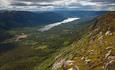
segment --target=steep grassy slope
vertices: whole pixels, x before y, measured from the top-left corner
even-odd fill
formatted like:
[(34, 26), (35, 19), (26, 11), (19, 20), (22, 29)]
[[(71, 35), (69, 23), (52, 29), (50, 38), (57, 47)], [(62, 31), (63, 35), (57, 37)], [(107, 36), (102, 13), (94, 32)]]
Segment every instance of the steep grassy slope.
[(79, 41), (75, 41), (71, 46), (67, 47), (62, 50), (60, 50), (60, 54), (55, 58), (55, 62), (54, 63), (51, 67), (51, 70), (115, 70), (115, 12), (110, 12), (102, 16), (98, 17), (91, 22), (91, 23), (95, 24), (89, 27), (89, 29), (88, 33), (85, 34)]

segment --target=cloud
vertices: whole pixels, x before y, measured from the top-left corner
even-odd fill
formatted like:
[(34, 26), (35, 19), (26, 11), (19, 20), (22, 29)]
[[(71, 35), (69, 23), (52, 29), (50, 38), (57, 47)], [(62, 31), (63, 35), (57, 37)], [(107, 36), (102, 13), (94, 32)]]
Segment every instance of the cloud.
[(62, 9), (73, 9), (88, 10), (110, 10), (110, 9), (115, 11), (115, 9), (112, 7), (115, 6), (115, 0), (0, 0), (0, 9), (16, 10), (25, 10), (30, 11), (28, 10), (38, 11), (36, 10), (40, 11), (44, 11), (45, 9), (45, 11), (49, 10)]
[(7, 0), (0, 0), (0, 6), (6, 7), (10, 5), (11, 1)]
[(41, 28), (37, 31), (43, 31), (41, 32), (46, 31), (53, 28), (53, 27), (57, 26), (61, 24), (63, 24), (74, 21), (79, 19), (81, 18), (68, 18), (64, 20), (63, 21), (51, 24), (47, 25), (42, 28)]

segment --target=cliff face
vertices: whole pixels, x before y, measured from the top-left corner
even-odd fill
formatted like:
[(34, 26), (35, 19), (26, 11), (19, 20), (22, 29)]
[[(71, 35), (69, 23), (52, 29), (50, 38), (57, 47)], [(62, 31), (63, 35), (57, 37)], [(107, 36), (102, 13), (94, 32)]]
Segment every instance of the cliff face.
[(83, 35), (82, 39), (78, 40), (80, 41), (75, 41), (74, 43), (60, 51), (60, 53), (55, 59), (55, 61), (51, 68), (53, 70), (115, 70), (115, 12), (108, 12), (108, 13), (102, 16), (96, 18), (90, 23), (93, 23), (89, 28), (88, 34), (87, 32), (85, 35)]

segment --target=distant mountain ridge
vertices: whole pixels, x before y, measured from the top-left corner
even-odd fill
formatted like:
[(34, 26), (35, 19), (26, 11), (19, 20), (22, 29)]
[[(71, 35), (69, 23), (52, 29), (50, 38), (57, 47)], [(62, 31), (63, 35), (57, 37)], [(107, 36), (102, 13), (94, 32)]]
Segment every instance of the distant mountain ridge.
[(66, 17), (76, 17), (81, 18), (90, 19), (101, 15), (106, 13), (108, 11), (80, 11), (74, 10), (76, 11), (56, 11), (56, 12), (65, 16)]
[(37, 25), (41, 25), (50, 24), (62, 21), (65, 19), (70, 18), (75, 18), (73, 17), (80, 18), (84, 18), (81, 20), (90, 20), (95, 17), (105, 13), (105, 10), (104, 12), (100, 11), (102, 12), (88, 11), (54, 11), (50, 12), (52, 11), (48, 12), (37, 12), (21, 11), (0, 11), (0, 28), (6, 29), (18, 27), (33, 26)]
[(61, 15), (53, 12), (42, 12), (44, 13), (40, 12), (36, 13), (34, 12), (20, 11), (0, 11), (0, 28), (3, 28), (1, 27), (6, 28), (19, 27), (32, 26), (44, 24), (48, 24), (57, 22), (61, 21), (65, 19), (66, 18)]

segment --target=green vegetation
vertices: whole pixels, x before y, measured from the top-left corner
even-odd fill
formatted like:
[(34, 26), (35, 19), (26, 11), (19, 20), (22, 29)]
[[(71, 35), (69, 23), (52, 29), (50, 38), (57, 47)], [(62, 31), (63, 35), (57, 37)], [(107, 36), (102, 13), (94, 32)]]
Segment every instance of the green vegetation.
[[(30, 27), (16, 28), (5, 31), (11, 36), (9, 37), (3, 41), (0, 42), (0, 48), (4, 49), (4, 51), (1, 51), (0, 54), (0, 70), (65, 70), (69, 70), (69, 68), (79, 68), (79, 70), (115, 70), (115, 28), (114, 24), (115, 20), (115, 14), (114, 12), (110, 12), (105, 15), (95, 18), (96, 19), (88, 22), (80, 22), (82, 21), (76, 22), (77, 21), (66, 24), (63, 24), (51, 29), (51, 30), (43, 32), (38, 31), (38, 29), (42, 26)], [(14, 46), (9, 48), (8, 49), (9, 46)], [(71, 62), (69, 65), (68, 62)]]
[[(73, 66), (77, 66), (79, 69), (80, 70), (115, 70), (115, 42), (114, 44), (115, 40), (115, 30), (112, 28), (115, 28), (114, 26), (113, 26), (115, 23), (114, 24), (112, 20), (114, 20), (115, 18), (115, 13), (113, 12), (111, 13), (107, 13), (106, 15), (102, 16), (97, 19), (95, 25), (88, 27), (91, 29), (78, 41), (74, 41), (69, 47), (65, 48), (61, 51), (59, 52), (62, 54), (55, 62), (60, 62), (60, 59), (66, 59), (65, 62), (67, 62), (68, 60), (75, 61), (69, 65), (72, 65), (68, 68), (72, 68)], [(64, 68), (63, 66), (61, 66), (54, 70), (60, 70)], [(57, 63), (54, 63), (52, 67), (56, 64)], [(112, 23), (113, 25), (111, 25)], [(63, 52), (64, 50), (64, 54)], [(106, 16), (106, 19), (105, 17)], [(67, 68), (69, 67), (66, 67)]]
[[(13, 28), (6, 31), (11, 37), (7, 38), (3, 41), (0, 42), (0, 49), (1, 47), (3, 51), (1, 51), (0, 56), (0, 70), (48, 70), (46, 69), (50, 68), (51, 64), (53, 64), (53, 62), (55, 62), (54, 58), (58, 56), (57, 55), (61, 52), (57, 52), (60, 50), (67, 47), (69, 45), (75, 41), (79, 40), (82, 36), (82, 35), (86, 30), (84, 29), (88, 27), (86, 26), (89, 26), (89, 24), (85, 24), (82, 22), (83, 23), (77, 22), (72, 22), (70, 23), (61, 25), (51, 29), (51, 30), (43, 32), (38, 31), (38, 29), (42, 26), (29, 27), (17, 28)], [(4, 44), (7, 46), (2, 46), (2, 44)], [(13, 47), (10, 47), (10, 43), (11, 45)], [(80, 25), (80, 29), (79, 27)]]

